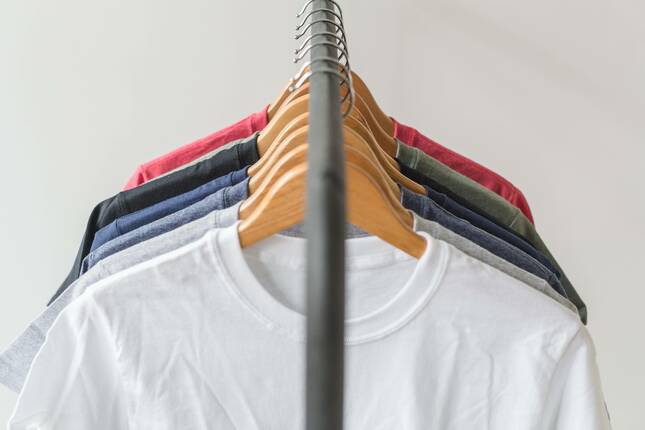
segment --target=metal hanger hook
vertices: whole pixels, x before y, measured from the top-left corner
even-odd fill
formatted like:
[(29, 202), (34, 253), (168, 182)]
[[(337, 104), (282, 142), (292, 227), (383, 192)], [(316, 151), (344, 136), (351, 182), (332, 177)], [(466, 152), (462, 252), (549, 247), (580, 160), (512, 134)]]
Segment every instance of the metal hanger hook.
[(341, 33), (343, 37), (343, 40), (346, 40), (344, 30), (345, 29), (334, 20), (329, 19), (325, 18), (319, 18), (321, 19), (312, 20), (300, 34), (296, 32), (295, 39), (298, 40), (307, 33), (307, 32), (314, 24), (319, 23), (327, 23), (335, 26), (337, 30), (336, 33)]
[(304, 26), (309, 18), (316, 13), (323, 12), (329, 13), (330, 14), (337, 18), (339, 22), (338, 22), (340, 26), (344, 29), (344, 24), (341, 16), (337, 14), (334, 10), (330, 9), (322, 8), (323, 9), (318, 9), (310, 11), (300, 23), (296, 25), (296, 30), (298, 30)]
[(299, 71), (290, 79), (293, 81), (298, 81), (303, 74), (308, 70), (305, 70), (313, 64), (313, 63), (323, 61), (331, 63), (338, 65), (339, 69), (343, 69), (341, 71), (349, 76), (351, 81), (351, 68), (348, 61), (344, 63), (346, 64), (341, 63), (338, 58), (330, 57), (322, 57), (315, 60), (309, 60), (303, 64)]
[(336, 75), (341, 81), (340, 86), (345, 85), (348, 87), (348, 91), (345, 97), (341, 101), (341, 106), (349, 97), (349, 102), (348, 107), (346, 111), (342, 113), (343, 118), (347, 117), (352, 111), (354, 106), (354, 92), (349, 83), (346, 76), (334, 69), (328, 68), (324, 68), (313, 72), (309, 71), (305, 76), (303, 76), (299, 82), (291, 87), (290, 90), (294, 91), (300, 88), (306, 81), (310, 79), (313, 75), (321, 73), (330, 73)]
[(349, 102), (348, 109), (343, 114), (343, 118), (350, 114), (354, 106), (355, 100), (355, 96), (351, 76), (351, 72), (348, 68), (344, 67), (333, 58), (320, 58), (312, 62), (327, 61), (336, 64), (342, 67), (345, 73), (340, 73), (336, 67), (336, 69), (327, 67), (314, 71), (309, 70), (294, 83), (294, 79), (292, 78), (289, 90), (291, 92), (295, 91), (302, 87), (314, 74), (323, 73), (332, 73), (340, 79), (340, 86), (346, 85), (348, 91), (340, 102), (342, 106), (349, 97)]
[(316, 42), (309, 45), (294, 58), (294, 63), (297, 63), (301, 61), (312, 48), (319, 46), (329, 46), (333, 47), (339, 51), (338, 60), (342, 59), (344, 57), (348, 62), (348, 55), (346, 51), (342, 48), (335, 42), (327, 41), (319, 41), (321, 42)]
[(346, 42), (342, 37), (339, 37), (337, 33), (329, 32), (330, 31), (325, 31), (310, 35), (306, 40), (302, 42), (302, 44), (295, 50), (294, 54), (298, 54), (305, 46), (305, 45), (311, 41), (316, 37), (321, 36), (326, 36), (331, 37), (337, 40), (337, 44), (340, 48), (341, 44), (344, 51), (348, 53), (348, 50)]
[[(308, 0), (302, 8), (297, 14), (296, 17), (299, 18), (314, 1), (315, 0)], [(327, 0), (329, 1), (333, 4), (338, 11), (339, 14), (342, 20), (342, 10), (338, 3), (336, 1), (332, 0)]]

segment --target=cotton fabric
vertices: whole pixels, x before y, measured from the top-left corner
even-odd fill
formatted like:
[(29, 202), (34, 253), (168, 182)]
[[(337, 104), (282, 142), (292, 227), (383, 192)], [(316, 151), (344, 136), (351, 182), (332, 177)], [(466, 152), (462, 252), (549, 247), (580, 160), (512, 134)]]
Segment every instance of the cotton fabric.
[(264, 128), (268, 121), (267, 111), (268, 105), (259, 112), (254, 113), (232, 125), (190, 143), (182, 146), (166, 154), (156, 158), (139, 166), (125, 185), (124, 190), (132, 189), (182, 165), (186, 164), (210, 151), (227, 143), (240, 139), (245, 139)]
[[(520, 268), (529, 272), (545, 280), (560, 294), (565, 298), (567, 297), (556, 275), (533, 258), (517, 248), (505, 242), (444, 210), (427, 197), (415, 194), (406, 189), (402, 189), (402, 205), (425, 218), (434, 220), (460, 235), (463, 236)], [(232, 187), (223, 189), (207, 198), (180, 211), (141, 227), (115, 239), (89, 254), (83, 262), (81, 272), (84, 273), (99, 261), (124, 249), (174, 229), (181, 225), (201, 217), (214, 210), (221, 209), (239, 202), (247, 198), (248, 194), (248, 179)]]
[(494, 236), (521, 250), (537, 260), (560, 279), (560, 274), (556, 267), (541, 253), (530, 244), (513, 232), (501, 226), (481, 215), (456, 202), (446, 195), (434, 190), (430, 187), (426, 186), (426, 193), (429, 198), (441, 207), (457, 217)]
[[(230, 429), (303, 428), (304, 422), (304, 293), (298, 280), (304, 276), (304, 240), (276, 236), (242, 251), (235, 226), (211, 232), (197, 241), (101, 281), (66, 309), (55, 322), (31, 370), (8, 429), (46, 428), (72, 430), (77, 429), (156, 428)], [(417, 261), (373, 237), (348, 240), (348, 318), (346, 322), (346, 429), (394, 428), (419, 429), (470, 428), (576, 430), (609, 429), (591, 340), (577, 318), (552, 300), (499, 271), (468, 256), (449, 245), (422, 233), (427, 243), (426, 253)]]
[(212, 229), (232, 225), (238, 220), (239, 203), (225, 209), (213, 211), (206, 216), (177, 228), (159, 236), (135, 245), (102, 260), (86, 273), (74, 282), (36, 318), (29, 325), (0, 355), (0, 382), (12, 391), (19, 392), (22, 388), (32, 362), (45, 340), (47, 333), (58, 316), (67, 306), (84, 293), (86, 289), (99, 281), (119, 272), (193, 242), (199, 239)]
[(466, 157), (457, 153), (425, 136), (415, 129), (399, 122), (391, 117), (394, 125), (394, 134), (397, 139), (412, 147), (418, 148), (429, 156), (499, 195), (516, 207), (534, 224), (533, 218), (527, 200), (520, 190), (509, 181), (498, 174)]
[[(460, 173), (496, 193), (516, 207), (533, 223), (532, 215), (527, 201), (523, 194), (512, 183), (496, 173), (478, 163), (439, 144), (423, 135), (415, 129), (400, 123), (392, 118), (394, 128), (393, 137), (409, 146), (418, 148), (433, 158), (451, 169)], [(233, 140), (243, 138), (261, 130), (268, 124), (268, 106), (264, 109), (223, 130), (178, 148), (169, 153), (139, 167), (128, 182), (125, 189), (129, 189), (142, 184), (165, 173), (206, 158), (224, 144)]]
[[(567, 295), (578, 309), (582, 321), (586, 324), (588, 316), (586, 305), (570, 281), (537, 232), (530, 220), (518, 209), (493, 192), (429, 156), (420, 150), (397, 141), (397, 158), (403, 174), (419, 183), (429, 186), (433, 190), (444, 194), (454, 202), (489, 220), (525, 241), (540, 254), (530, 254), (544, 265), (557, 276)], [(528, 249), (523, 250), (530, 253)], [(489, 232), (492, 230), (484, 229)]]
[(582, 321), (586, 324), (588, 317), (588, 312), (585, 304), (557, 261), (539, 235), (533, 224), (516, 208), (509, 204), (503, 199), (466, 177), (445, 167), (433, 160), (421, 151), (404, 145), (398, 145), (397, 156), (403, 174), (417, 182), (428, 186), (447, 195), (461, 205), (474, 211), (501, 226), (506, 227), (526, 241), (547, 258), (557, 270), (561, 277), (560, 281), (569, 298), (578, 309)]
[(77, 254), (68, 275), (48, 303), (49, 304), (69, 286), (79, 276), (83, 259), (87, 256), (90, 251), (93, 239), (97, 231), (120, 217), (147, 207), (151, 206), (164, 200), (192, 190), (216, 178), (256, 162), (258, 158), (256, 139), (258, 135), (252, 135), (240, 144), (227, 150), (222, 151), (215, 156), (203, 162), (154, 181), (120, 193), (101, 202), (94, 208), (88, 220), (84, 234)]
[(545, 267), (529, 255), (510, 244), (490, 234), (455, 216), (442, 208), (429, 198), (415, 193), (403, 187), (401, 193), (401, 201), (404, 206), (426, 219), (435, 221), (450, 230), (464, 237), (509, 262), (545, 280), (561, 295), (567, 299), (566, 293), (557, 277)]
[(92, 243), (91, 251), (93, 252), (104, 244), (120, 236), (180, 210), (200, 201), (206, 197), (224, 188), (232, 186), (246, 179), (247, 175), (247, 168), (243, 168), (219, 177), (200, 186), (190, 191), (162, 201), (151, 206), (118, 218), (108, 225), (100, 229), (96, 234)]
[[(114, 274), (196, 241), (214, 228), (230, 226), (238, 220), (240, 202), (233, 206), (220, 210), (215, 210), (200, 218), (155, 237), (134, 245), (101, 260), (77, 280), (35, 319), (0, 356), (0, 383), (17, 393), (21, 390), (34, 357), (44, 342), (47, 333), (58, 315), (71, 303), (80, 296), (93, 284)], [(476, 244), (435, 222), (424, 219), (412, 212), (414, 220), (414, 230), (428, 233), (434, 238), (452, 245), (466, 254), (505, 273), (551, 298), (575, 314), (577, 309), (566, 299), (553, 290), (547, 282), (493, 254)], [(289, 234), (304, 237), (303, 232), (295, 228), (289, 230)]]
[(185, 208), (140, 227), (105, 244), (89, 254), (82, 263), (81, 273), (85, 273), (100, 261), (107, 257), (137, 244), (178, 228), (178, 227), (205, 216), (211, 212), (227, 208), (245, 200), (248, 196), (248, 187), (249, 177), (241, 182), (229, 187), (224, 188)]

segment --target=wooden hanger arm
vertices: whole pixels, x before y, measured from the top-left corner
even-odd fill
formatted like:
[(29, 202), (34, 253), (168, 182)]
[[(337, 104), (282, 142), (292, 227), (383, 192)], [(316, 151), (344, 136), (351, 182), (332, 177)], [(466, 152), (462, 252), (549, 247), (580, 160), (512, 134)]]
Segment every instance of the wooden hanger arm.
[[(412, 256), (419, 258), (424, 254), (427, 245), (424, 239), (412, 230), (413, 219), (403, 220), (398, 217), (394, 208), (386, 198), (374, 179), (362, 169), (349, 161), (346, 165), (348, 220), (362, 230), (375, 235)], [(302, 222), (304, 218), (305, 194), (305, 186), (307, 167), (304, 163), (293, 168), (279, 178), (271, 188), (267, 191), (258, 207), (250, 213), (243, 211), (244, 202), (240, 211), (241, 222), (238, 229), (241, 245), (245, 247)]]
[(246, 211), (243, 202), (240, 208), (240, 216), (241, 222), (238, 229), (241, 246), (245, 248), (263, 239), (303, 222), (304, 214), (305, 179), (307, 168), (306, 164), (301, 164), (284, 175), (268, 190), (257, 207), (251, 211)]
[[(258, 205), (258, 196), (266, 192), (266, 190), (274, 184), (276, 180), (292, 168), (306, 161), (308, 144), (302, 144), (291, 150), (277, 161), (265, 175), (260, 176), (260, 173), (256, 176), (250, 178), (249, 185), (249, 192), (250, 196), (245, 202), (242, 209), (244, 211), (251, 211)], [(356, 148), (351, 146), (345, 145), (345, 156), (347, 161), (355, 164), (363, 169), (372, 177), (377, 180), (379, 187), (383, 189), (386, 197), (394, 207), (400, 206), (401, 194), (400, 190), (396, 184), (390, 179), (376, 163)], [(398, 214), (402, 220), (409, 218), (409, 213), (401, 210)]]
[(352, 80), (355, 91), (360, 94), (365, 101), (376, 118), (381, 127), (389, 136), (393, 136), (394, 132), (394, 125), (392, 119), (386, 114), (385, 114), (376, 101), (368, 87), (362, 79), (356, 72), (352, 71)]

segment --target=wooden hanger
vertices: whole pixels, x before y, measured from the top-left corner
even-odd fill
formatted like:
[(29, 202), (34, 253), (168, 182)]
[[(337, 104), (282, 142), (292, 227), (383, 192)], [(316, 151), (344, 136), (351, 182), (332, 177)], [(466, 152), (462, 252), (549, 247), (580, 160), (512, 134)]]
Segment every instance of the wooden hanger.
[[(379, 144), (390, 157), (395, 157), (397, 152), (398, 146), (396, 140), (392, 135), (385, 132), (378, 122), (371, 110), (371, 109), (362, 96), (355, 88), (355, 97), (354, 110), (360, 111), (366, 120), (367, 125), (375, 136), (375, 138)], [(309, 82), (306, 82), (297, 90), (288, 95), (284, 102), (288, 103), (309, 93)], [(344, 97), (347, 93), (347, 86), (341, 86), (341, 97)]]
[[(281, 145), (271, 156), (269, 160), (257, 171), (249, 169), (248, 173), (250, 177), (249, 184), (249, 190), (252, 195), (260, 184), (264, 183), (265, 179), (272, 174), (276, 165), (281, 164), (282, 160), (295, 149), (303, 145), (307, 144), (309, 130), (308, 126), (304, 126), (293, 132), (285, 143)], [(381, 167), (379, 172), (383, 177), (383, 181), (386, 187), (390, 188), (394, 194), (399, 194), (399, 189), (397, 184), (380, 164), (376, 156), (366, 142), (356, 136), (351, 136), (345, 140), (345, 147), (350, 147), (359, 152), (376, 166)], [(348, 130), (345, 135), (349, 134)]]
[[(379, 146), (363, 139), (352, 129), (343, 125), (345, 144), (349, 144), (370, 154), (370, 158), (383, 167), (388, 176), (397, 183), (418, 194), (426, 195), (427, 193), (424, 187), (408, 178), (404, 175), (395, 167), (387, 161), (387, 155), (381, 151)], [(264, 174), (268, 173), (269, 168), (265, 165), (272, 166), (282, 156), (295, 147), (307, 142), (308, 125), (297, 130), (284, 140), (276, 145), (274, 150), (269, 154), (268, 153), (248, 169), (249, 176), (254, 176), (264, 169)]]
[(388, 136), (394, 136), (394, 125), (392, 120), (380, 107), (376, 101), (368, 87), (359, 75), (352, 71), (352, 76), (353, 86), (356, 93), (360, 94), (366, 103), (382, 129), (386, 132)]
[[(270, 147), (258, 152), (262, 152), (264, 157), (270, 157), (277, 144), (278, 143), (283, 141), (287, 136), (297, 129), (303, 126), (308, 125), (309, 117), (308, 113), (304, 113), (299, 115), (289, 122), (274, 141), (274, 142)], [(372, 146), (377, 145), (374, 137), (366, 126), (361, 122), (355, 118), (353, 114), (349, 114), (343, 121), (345, 125), (351, 128), (359, 134), (364, 139), (372, 144)], [(385, 159), (394, 169), (399, 170), (400, 168), (394, 159), (393, 159), (386, 155)], [(262, 160), (253, 165), (256, 167), (251, 167), (250, 173), (261, 168), (263, 164)], [(343, 109), (344, 105), (340, 107)]]
[(280, 108), (285, 102), (291, 92), (290, 88), (292, 84), (289, 82), (283, 89), (273, 103), (270, 104), (268, 108), (267, 113), (269, 120), (272, 120)]
[[(394, 130), (394, 125), (392, 119), (386, 114), (385, 114), (376, 101), (368, 87), (359, 75), (355, 72), (351, 71), (353, 86), (356, 93), (361, 96), (367, 106), (374, 116), (380, 127), (389, 136), (393, 136)], [(273, 118), (283, 104), (285, 104), (292, 94), (299, 91), (290, 92), (290, 84), (287, 84), (274, 102), (269, 106), (268, 113), (269, 120)], [(291, 100), (296, 97), (292, 95)], [(308, 85), (307, 88), (305, 92), (308, 92)]]
[[(253, 183), (253, 177), (249, 182), (249, 189), (250, 197), (247, 199), (241, 212), (250, 213), (257, 209), (262, 197), (274, 183), (291, 169), (303, 163), (307, 162), (307, 156), (308, 144), (303, 144), (291, 150), (291, 151), (284, 156), (273, 166), (268, 174), (259, 182)], [(400, 189), (395, 184), (393, 188), (387, 176), (380, 167), (359, 150), (353, 147), (344, 145), (346, 160), (351, 161), (358, 166), (365, 170), (371, 177), (375, 179), (379, 187), (384, 191), (384, 195), (397, 210), (397, 214), (403, 222), (408, 222), (411, 214), (400, 205), (401, 197)]]
[[(283, 141), (275, 145), (271, 152), (250, 167), (247, 172), (251, 178), (249, 185), (251, 190), (255, 184), (261, 183), (271, 170), (273, 166), (277, 163), (293, 149), (308, 142), (308, 136), (309, 128), (307, 124), (295, 130)], [(367, 142), (362, 139), (351, 139), (345, 142), (345, 146), (351, 146), (363, 152), (378, 165), (379, 161)], [(397, 187), (393, 180), (389, 179), (392, 183), (393, 187)]]
[[(375, 180), (361, 168), (349, 160), (346, 164), (347, 199), (348, 221), (365, 232), (376, 236), (412, 256), (418, 258), (424, 254), (427, 244), (425, 240), (413, 230), (413, 222), (412, 218), (406, 223), (396, 215), (396, 210), (387, 199)], [(240, 206), (240, 221), (238, 228), (239, 239), (243, 249), (265, 238), (283, 231), (304, 221), (307, 164), (304, 163), (293, 168), (280, 177), (263, 195), (262, 201), (255, 210), (249, 213), (243, 210), (245, 202)]]
[[(279, 138), (280, 134), (293, 119), (304, 113), (308, 112), (309, 106), (309, 94), (289, 102), (281, 108), (260, 133), (258, 137), (257, 144), (258, 153), (262, 158), (273, 143)], [(350, 114), (366, 124), (367, 123), (359, 111), (354, 111)]]

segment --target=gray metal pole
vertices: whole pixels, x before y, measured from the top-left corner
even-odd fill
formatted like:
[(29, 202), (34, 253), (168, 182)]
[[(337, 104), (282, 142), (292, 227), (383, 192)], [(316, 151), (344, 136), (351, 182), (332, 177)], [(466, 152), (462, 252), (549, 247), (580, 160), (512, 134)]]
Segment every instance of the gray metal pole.
[[(343, 425), (344, 315), (345, 251), (344, 247), (345, 227), (345, 177), (339, 83), (338, 77), (330, 73), (316, 72), (334, 66), (323, 62), (313, 62), (311, 67), (313, 74), (310, 79), (310, 119), (306, 208), (307, 268), (306, 421), (306, 430), (341, 430)], [(338, 56), (337, 49), (329, 46), (316, 46), (311, 51), (311, 59)], [(337, 29), (326, 23), (318, 23), (312, 26), (312, 34), (324, 31), (333, 32)], [(313, 4), (314, 9), (332, 9), (333, 5), (328, 0), (316, 0)], [(318, 12), (312, 18), (333, 18), (330, 13)], [(319, 36), (316, 40), (324, 40), (324, 36)]]

